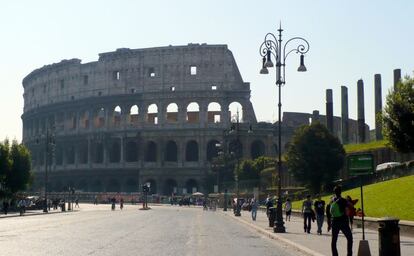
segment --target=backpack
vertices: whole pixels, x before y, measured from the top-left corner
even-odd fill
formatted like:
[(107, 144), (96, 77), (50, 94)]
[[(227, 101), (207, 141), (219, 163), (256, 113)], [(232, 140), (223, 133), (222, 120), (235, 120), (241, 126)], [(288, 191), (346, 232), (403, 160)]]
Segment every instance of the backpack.
[(340, 217), (344, 215), (344, 212), (340, 209), (339, 202), (338, 204), (339, 199), (334, 200), (331, 204), (330, 209), (331, 216), (335, 218)]

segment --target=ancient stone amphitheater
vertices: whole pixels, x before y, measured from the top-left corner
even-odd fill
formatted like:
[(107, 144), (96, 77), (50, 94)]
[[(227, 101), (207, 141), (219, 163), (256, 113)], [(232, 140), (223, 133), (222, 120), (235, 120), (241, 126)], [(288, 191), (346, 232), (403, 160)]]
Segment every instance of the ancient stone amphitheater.
[(239, 139), (243, 145), (242, 157), (256, 157), (260, 155), (272, 155), (273, 131), (272, 126), (258, 130), (252, 135), (248, 133), (249, 125), (256, 126), (256, 118), (250, 99), (250, 84), (243, 81), (231, 51), (224, 45), (189, 44), (188, 46), (173, 46), (143, 49), (118, 49), (114, 52), (100, 53), (98, 61), (84, 64), (78, 59), (65, 60), (33, 71), (23, 79), (24, 95), (23, 140), (32, 152), (35, 175), (35, 189), (44, 185), (46, 134), (54, 134), (55, 145), (48, 177), (50, 190), (58, 191), (68, 186), (87, 191), (137, 191), (140, 183), (151, 182), (153, 192), (168, 194), (172, 192), (202, 190), (203, 179), (210, 170), (210, 160), (217, 155), (216, 144), (224, 142), (230, 128), (232, 112), (228, 111), (231, 104), (239, 106)]
[[(224, 148), (237, 140), (241, 143), (240, 158), (255, 158), (262, 155), (276, 156), (276, 126), (268, 123), (258, 123), (250, 99), (250, 84), (243, 81), (231, 51), (224, 45), (190, 44), (186, 46), (172, 46), (143, 49), (120, 48), (113, 52), (101, 53), (98, 61), (82, 64), (80, 59), (65, 60), (35, 70), (23, 79), (24, 94), (23, 142), (31, 149), (35, 176), (33, 189), (38, 190), (44, 186), (44, 171), (48, 168), (48, 190), (61, 192), (66, 186), (85, 191), (138, 191), (141, 183), (150, 182), (152, 193), (166, 194), (204, 191), (203, 184), (207, 173), (211, 172), (211, 159), (217, 155), (217, 144), (222, 144)], [(294, 129), (304, 123), (308, 123), (313, 114), (297, 113), (285, 114), (282, 145), (287, 143)], [(230, 133), (230, 128), (236, 117), (236, 108), (239, 113), (239, 124), (236, 132)], [(53, 138), (54, 147), (46, 143), (47, 138)]]

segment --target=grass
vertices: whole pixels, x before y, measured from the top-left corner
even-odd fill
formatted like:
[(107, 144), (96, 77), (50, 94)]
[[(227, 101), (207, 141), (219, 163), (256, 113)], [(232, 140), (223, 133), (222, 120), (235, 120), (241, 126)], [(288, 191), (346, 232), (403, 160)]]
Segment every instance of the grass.
[[(366, 216), (373, 217), (380, 217), (391, 216), (396, 217), (402, 220), (407, 220), (414, 221), (414, 175), (409, 176), (387, 181), (369, 185), (363, 187), (364, 195), (364, 205)], [(343, 198), (349, 195), (354, 199), (360, 199), (360, 192), (360, 188), (356, 188), (351, 190), (345, 191), (342, 194)], [(296, 201), (292, 204), (294, 209), (300, 210), (303, 201)], [(322, 198), (325, 202), (329, 202), (331, 195)], [(356, 206), (357, 209), (362, 207), (359, 200)]]
[(384, 140), (379, 140), (381, 141), (373, 141), (368, 143), (358, 144), (350, 144), (344, 145), (344, 150), (345, 148), (346, 153), (352, 153), (365, 151), (388, 147), (388, 141)]

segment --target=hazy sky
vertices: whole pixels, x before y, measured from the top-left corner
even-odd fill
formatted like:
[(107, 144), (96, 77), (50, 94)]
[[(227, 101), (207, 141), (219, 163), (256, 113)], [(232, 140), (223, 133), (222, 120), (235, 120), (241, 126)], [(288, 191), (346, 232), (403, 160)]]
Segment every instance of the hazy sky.
[(305, 59), (308, 73), (296, 73), (300, 57), (292, 55), (287, 61), (287, 82), (282, 91), (283, 111), (309, 112), (320, 110), (321, 114), (325, 114), (325, 89), (332, 88), (334, 95), (334, 115), (340, 115), (340, 85), (348, 85), (350, 118), (356, 119), (356, 84), (358, 79), (363, 78), (365, 86), (366, 122), (372, 127), (374, 123), (374, 107), (373, 86), (374, 74), (382, 73), (383, 93), (384, 100), (393, 80), (392, 73), (394, 68), (401, 68), (403, 74), (413, 75), (414, 57), (412, 46), (414, 39), (414, 18), (414, 1), (307, 1), (228, 1), (222, 0), (194, 1), (155, 1), (103, 1), (55, 1), (1, 1), (0, 6), (0, 121), (0, 139), (7, 137), (21, 139), (21, 116), (23, 109), (23, 90), (21, 80), (34, 69), (65, 59), (78, 58), (84, 63), (97, 60), (98, 54), (124, 47), (135, 48), (174, 45), (185, 45), (189, 43), (226, 44), (233, 53), (244, 80), (251, 83), (252, 99), (258, 121), (273, 121), (277, 120), (277, 89), (274, 84), (275, 77), (274, 70), (267, 76), (259, 75), (260, 64), (259, 47), (267, 32), (275, 32), (281, 20), (285, 39), (295, 36), (303, 36), (310, 42), (310, 50)]

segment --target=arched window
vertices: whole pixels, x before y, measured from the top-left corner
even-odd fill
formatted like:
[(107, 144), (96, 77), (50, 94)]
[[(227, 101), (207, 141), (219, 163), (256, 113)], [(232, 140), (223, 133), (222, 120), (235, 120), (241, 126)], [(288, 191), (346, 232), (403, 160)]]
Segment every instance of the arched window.
[(229, 105), (229, 109), (231, 122), (237, 122), (237, 117), (239, 121), (241, 123), (242, 123), (244, 119), (243, 118), (243, 110), (242, 105), (238, 102), (233, 102)]
[(105, 110), (104, 108), (100, 108), (97, 112), (95, 120), (95, 126), (96, 128), (100, 128), (104, 127), (105, 123)]
[(167, 107), (166, 119), (168, 123), (174, 123), (178, 122), (178, 107), (176, 103), (170, 103)]
[(158, 108), (156, 104), (152, 104), (148, 106), (147, 117), (147, 122), (151, 124), (158, 124)]
[(77, 150), (79, 162), (81, 164), (87, 164), (88, 162), (88, 143), (84, 141), (78, 144), (80, 145), (77, 146), (78, 150)]
[(199, 107), (198, 103), (194, 102), (191, 102), (187, 107), (187, 112), (186, 121), (189, 123), (198, 123), (199, 121)]
[(177, 188), (177, 182), (173, 179), (167, 179), (165, 182), (163, 192), (164, 195), (170, 195), (175, 192), (176, 192)]
[(134, 162), (138, 161), (138, 147), (136, 142), (132, 141), (128, 141), (126, 144), (126, 162)]
[(157, 160), (157, 146), (155, 142), (151, 141), (149, 141), (146, 146), (145, 157), (145, 161), (148, 162), (156, 162)]
[(104, 153), (103, 146), (102, 142), (98, 142), (95, 144), (94, 157), (94, 162), (97, 163), (103, 163), (103, 155)]
[(188, 179), (186, 183), (186, 187), (187, 193), (194, 193), (198, 191), (198, 185), (197, 181), (193, 179)]
[(198, 161), (199, 157), (198, 148), (198, 144), (196, 141), (192, 140), (188, 142), (187, 141), (186, 150), (186, 161), (193, 162), (194, 162)]
[(210, 140), (207, 145), (207, 161), (211, 161), (213, 158), (218, 156), (218, 153), (220, 149), (220, 145), (221, 145), (219, 141), (215, 140)]
[(121, 108), (120, 106), (116, 106), (114, 109), (113, 114), (113, 126), (115, 127), (119, 127), (121, 124), (121, 114), (122, 116)]
[(133, 105), (130, 109), (129, 123), (133, 125), (137, 125), (139, 120), (139, 110), (137, 105)]
[(232, 140), (229, 144), (229, 153), (234, 155), (234, 156), (238, 158), (242, 158), (243, 156), (243, 146), (240, 140)]
[(177, 144), (173, 141), (168, 141), (166, 145), (165, 152), (165, 161), (173, 162), (177, 162)]
[(208, 110), (207, 117), (208, 123), (217, 123), (221, 122), (221, 107), (219, 103), (215, 102), (210, 102), (208, 106)]
[(69, 145), (71, 146), (67, 147), (66, 154), (66, 161), (67, 159), (66, 163), (69, 164), (75, 164), (75, 152), (74, 147), (73, 145)]
[(265, 154), (265, 144), (260, 140), (255, 140), (251, 145), (251, 158), (254, 159), (258, 158), (258, 157), (266, 155)]

